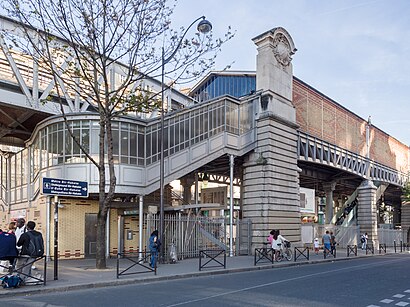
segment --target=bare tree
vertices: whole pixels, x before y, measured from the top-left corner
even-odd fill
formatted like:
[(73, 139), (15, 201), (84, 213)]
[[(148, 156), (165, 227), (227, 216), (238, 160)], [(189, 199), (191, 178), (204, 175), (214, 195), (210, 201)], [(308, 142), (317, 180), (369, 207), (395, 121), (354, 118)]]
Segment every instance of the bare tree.
[[(19, 38), (13, 37), (13, 33), (3, 33), (3, 39), (7, 36), (13, 48), (31, 56), (34, 62), (51, 76), (54, 87), (49, 96), (60, 98), (61, 112), (65, 116), (65, 107), (75, 96), (99, 114), (100, 129), (99, 136), (99, 155), (97, 160), (91, 156), (87, 150), (74, 136), (67, 120), (66, 125), (73, 139), (92, 163), (97, 167), (99, 174), (99, 205), (97, 231), (96, 268), (106, 268), (105, 254), (106, 250), (106, 221), (110, 204), (115, 197), (116, 179), (114, 168), (112, 120), (116, 117), (133, 112), (149, 111), (158, 107), (161, 95), (148, 90), (141, 85), (146, 76), (157, 77), (161, 74), (161, 51), (164, 50), (165, 58), (173, 53), (178, 45), (178, 50), (167, 67), (175, 80), (189, 80), (199, 76), (213, 65), (215, 57), (222, 44), (231, 38), (232, 34), (229, 27), (224, 37), (215, 39), (211, 34), (203, 36), (197, 33), (191, 38), (182, 40), (185, 29), (171, 30), (170, 20), (176, 1), (170, 6), (167, 0), (3, 0), (2, 6), (7, 12), (9, 17), (21, 23)], [(115, 73), (120, 74), (121, 78), (116, 78)], [(108, 184), (106, 180), (106, 172), (108, 172)]]

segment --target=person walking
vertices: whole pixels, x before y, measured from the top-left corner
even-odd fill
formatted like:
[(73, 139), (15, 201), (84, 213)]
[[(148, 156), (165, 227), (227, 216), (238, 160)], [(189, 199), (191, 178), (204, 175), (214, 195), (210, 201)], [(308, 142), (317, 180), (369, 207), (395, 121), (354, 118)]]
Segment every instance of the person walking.
[(320, 243), (319, 244), (319, 240), (320, 239), (316, 238), (314, 240), (313, 246), (314, 244), (314, 250), (316, 255), (318, 255), (319, 251)]
[(366, 250), (368, 240), (368, 236), (367, 232), (365, 233), (361, 236), (361, 241), (362, 245), (361, 249), (364, 250)]
[(326, 254), (330, 252), (331, 250), (331, 237), (328, 230), (327, 229), (325, 233), (322, 237), (322, 243), (324, 247), (324, 253)]
[[(41, 233), (35, 230), (36, 223), (33, 221), (29, 221), (26, 226), (27, 231), (22, 234), (17, 242), (17, 247), (21, 247), (21, 251), (19, 261), (20, 265), (19, 267), (23, 284), (27, 282), (28, 278), (32, 276), (31, 269), (32, 271), (32, 263), (39, 257), (43, 256), (44, 252), (44, 243), (43, 238)], [(30, 247), (34, 245), (34, 251), (32, 247)], [(32, 244), (29, 243), (32, 241)]]
[(149, 239), (149, 247), (151, 255), (151, 259), (150, 264), (151, 268), (156, 268), (157, 262), (158, 254), (161, 244), (161, 243), (158, 237), (158, 230), (154, 230), (151, 234), (150, 238)]
[(331, 242), (331, 249), (330, 251), (332, 255), (333, 255), (336, 249), (336, 238), (332, 231), (330, 232)]

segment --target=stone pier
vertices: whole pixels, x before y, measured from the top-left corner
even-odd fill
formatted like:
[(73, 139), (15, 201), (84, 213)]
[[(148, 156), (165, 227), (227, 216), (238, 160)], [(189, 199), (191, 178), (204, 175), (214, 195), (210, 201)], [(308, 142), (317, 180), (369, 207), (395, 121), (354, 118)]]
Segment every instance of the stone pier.
[(257, 147), (254, 152), (250, 153), (245, 160), (243, 174), (243, 217), (252, 219), (252, 248), (261, 247), (272, 229), (279, 229), (284, 236), (293, 242), (301, 242), (301, 230), (298, 170), (297, 161), (297, 127), (295, 110), (291, 102), (293, 75), (291, 57), (296, 50), (291, 37), (283, 28), (275, 28), (253, 39), (258, 48), (256, 81), (257, 87), (261, 92), (256, 122), (257, 134)]

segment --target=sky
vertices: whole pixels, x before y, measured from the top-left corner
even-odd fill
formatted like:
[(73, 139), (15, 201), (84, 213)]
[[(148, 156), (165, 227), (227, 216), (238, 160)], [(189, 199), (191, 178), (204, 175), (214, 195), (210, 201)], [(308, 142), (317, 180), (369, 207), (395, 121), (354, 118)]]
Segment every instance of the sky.
[(293, 57), (293, 68), (295, 76), (364, 119), (372, 117), (372, 124), (405, 144), (410, 145), (410, 49), (410, 0), (288, 0), (284, 1), (270, 0), (209, 0), (205, 1), (179, 0), (170, 21), (174, 27), (187, 26), (199, 16), (204, 15), (213, 25), (213, 35), (222, 36), (230, 25), (235, 33), (235, 37), (225, 44), (218, 56), (214, 70), (221, 70), (230, 64), (232, 70), (247, 70), (254, 71), (256, 67), (256, 47), (252, 41), (254, 37), (277, 26), (285, 28), (291, 36), (298, 50)]

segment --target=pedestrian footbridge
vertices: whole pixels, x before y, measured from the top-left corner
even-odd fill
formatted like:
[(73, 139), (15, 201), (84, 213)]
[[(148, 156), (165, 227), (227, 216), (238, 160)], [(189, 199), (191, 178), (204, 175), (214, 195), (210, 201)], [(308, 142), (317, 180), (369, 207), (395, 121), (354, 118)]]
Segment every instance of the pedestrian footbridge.
[[(164, 119), (164, 176), (166, 184), (204, 167), (208, 164), (226, 155), (241, 157), (256, 149), (258, 140), (256, 122), (260, 115), (261, 105), (261, 97), (260, 93), (242, 99), (226, 96), (167, 114)], [(145, 120), (125, 117), (115, 121), (114, 134), (119, 138), (115, 142), (114, 154), (116, 159), (117, 193), (133, 193), (147, 195), (159, 188), (161, 135), (161, 123), (159, 118)], [(27, 163), (19, 159), (29, 158), (29, 153), (34, 162), (33, 195), (38, 194), (40, 186), (39, 176), (83, 180), (89, 182), (89, 193), (98, 193), (98, 171), (74, 145), (65, 127), (64, 120), (61, 116), (52, 116), (39, 124), (28, 141), (28, 147), (13, 158), (18, 165)], [(406, 179), (405, 174), (342, 148), (299, 131), (297, 137), (298, 160), (330, 167), (352, 174), (364, 179), (368, 178), (382, 182), (399, 186), (403, 185)], [(97, 156), (98, 125), (99, 117), (89, 113), (78, 113), (68, 115), (68, 120), (81, 137), (80, 142), (88, 145), (92, 156)], [(48, 135), (48, 142), (43, 141)]]

